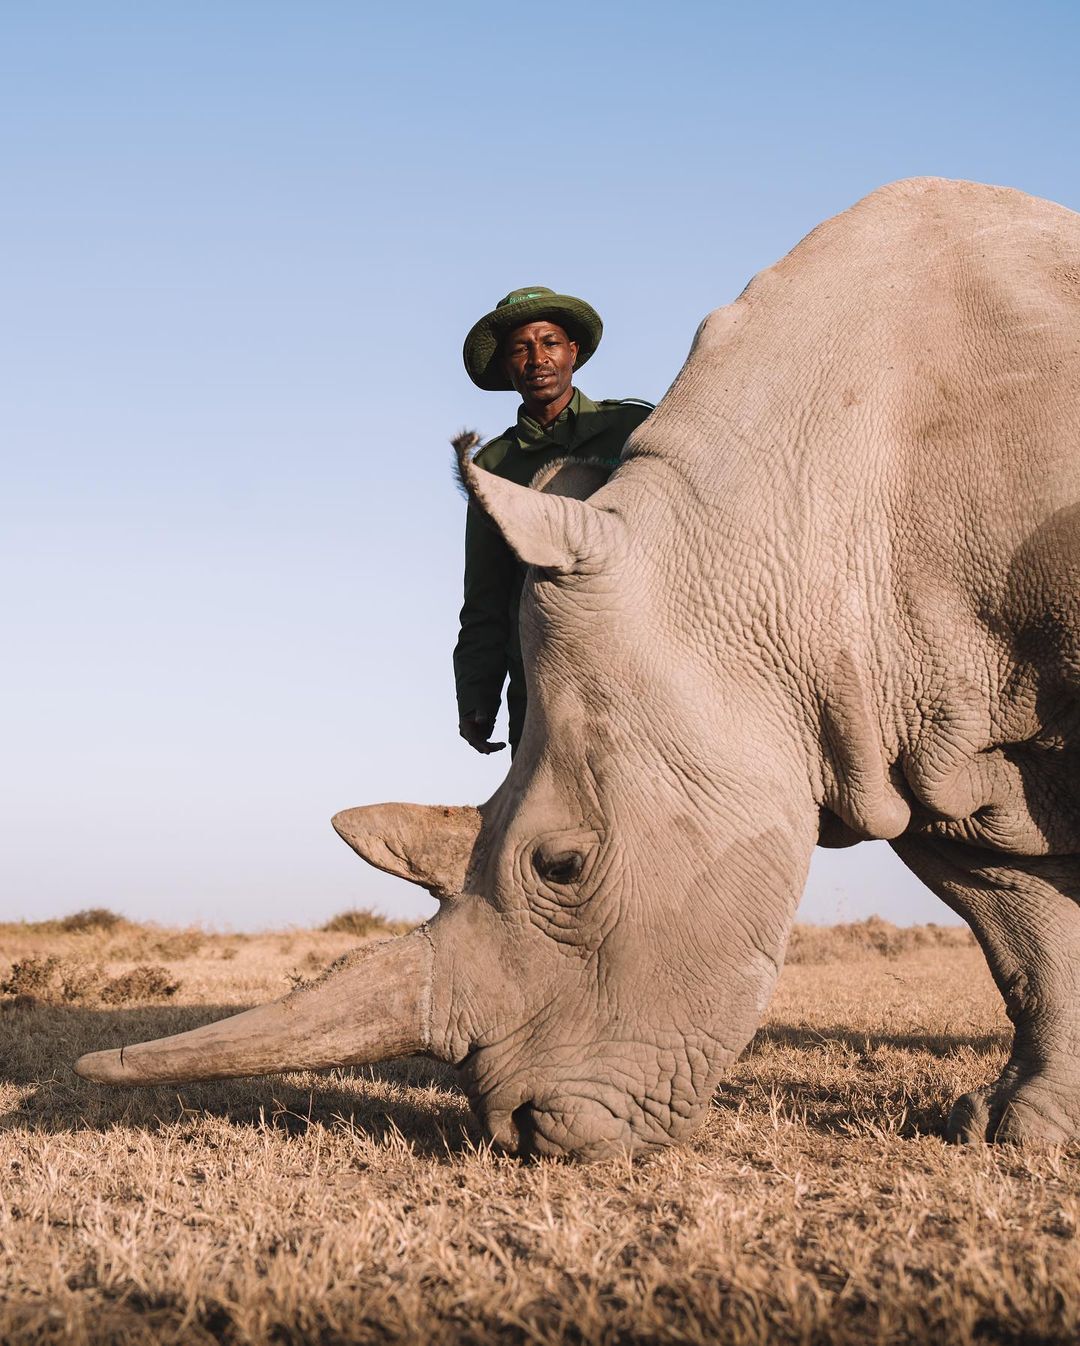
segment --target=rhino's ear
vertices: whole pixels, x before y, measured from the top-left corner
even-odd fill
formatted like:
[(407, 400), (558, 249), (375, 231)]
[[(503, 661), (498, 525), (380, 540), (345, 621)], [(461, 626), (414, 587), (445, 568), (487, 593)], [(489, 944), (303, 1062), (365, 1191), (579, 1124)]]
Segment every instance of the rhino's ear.
[(344, 810), (333, 817), (332, 824), (340, 836), (363, 858), (375, 867), (418, 884), (440, 899), (461, 892), (481, 823), (480, 811), (472, 807), (446, 807), (391, 803)]
[(457, 451), (460, 476), (472, 500), (492, 521), (521, 562), (563, 574), (600, 569), (616, 548), (623, 528), (618, 517), (581, 499), (522, 486), (479, 468), (471, 461), (470, 450), (478, 440), (472, 434), (460, 436), (453, 442)]

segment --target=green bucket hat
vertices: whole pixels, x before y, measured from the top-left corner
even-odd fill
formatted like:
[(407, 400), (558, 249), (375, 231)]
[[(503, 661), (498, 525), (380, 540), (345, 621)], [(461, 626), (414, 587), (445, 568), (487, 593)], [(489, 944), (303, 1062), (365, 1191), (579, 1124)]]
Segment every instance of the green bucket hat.
[(603, 329), (602, 321), (595, 310), (581, 299), (557, 293), (545, 287), (533, 286), (512, 291), (472, 327), (465, 340), (463, 354), (466, 369), (473, 382), (480, 388), (490, 391), (512, 390), (512, 386), (503, 369), (499, 354), (501, 340), (508, 331), (543, 318), (557, 322), (579, 346), (576, 368), (580, 368), (598, 348)]

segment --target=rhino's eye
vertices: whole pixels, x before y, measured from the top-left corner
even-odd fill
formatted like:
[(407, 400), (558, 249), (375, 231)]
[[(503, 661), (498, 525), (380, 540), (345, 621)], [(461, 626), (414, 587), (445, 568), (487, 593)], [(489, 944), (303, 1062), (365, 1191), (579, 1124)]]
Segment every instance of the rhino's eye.
[(585, 857), (580, 851), (565, 851), (553, 854), (538, 849), (533, 856), (534, 867), (540, 878), (552, 884), (563, 885), (571, 883), (580, 876), (584, 867)]

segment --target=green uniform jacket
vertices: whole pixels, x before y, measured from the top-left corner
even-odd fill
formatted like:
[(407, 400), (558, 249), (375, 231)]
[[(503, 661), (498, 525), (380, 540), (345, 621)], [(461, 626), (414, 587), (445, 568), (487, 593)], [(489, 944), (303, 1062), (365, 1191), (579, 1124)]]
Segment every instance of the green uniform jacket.
[[(524, 716), (525, 686), (518, 632), (518, 610), (525, 570), (488, 519), (470, 503), (466, 522), (464, 596), (454, 662), (459, 715), (475, 715), (486, 723), (494, 723), (506, 675), (510, 677), (507, 699), (510, 716), (510, 742), (516, 746)], [(592, 401), (575, 388), (570, 404), (546, 431), (520, 408), (516, 425), (486, 444), (474, 459), (484, 469), (527, 486), (544, 466), (556, 459), (577, 456), (617, 466), (623, 446), (633, 430), (649, 415), (652, 406), (634, 401)]]

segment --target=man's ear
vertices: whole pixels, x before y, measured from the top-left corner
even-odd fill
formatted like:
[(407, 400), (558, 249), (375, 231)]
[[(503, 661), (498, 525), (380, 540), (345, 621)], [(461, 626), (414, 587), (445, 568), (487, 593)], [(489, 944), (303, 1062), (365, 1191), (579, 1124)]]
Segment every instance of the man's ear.
[(584, 573), (601, 569), (620, 544), (624, 525), (617, 515), (583, 500), (524, 487), (475, 466), (470, 455), (479, 438), (473, 432), (464, 432), (453, 441), (458, 457), (459, 474), (473, 502), (487, 515), (522, 562), (561, 574)]
[(576, 368), (578, 356), (580, 348), (578, 342), (570, 339), (569, 345), (573, 348), (572, 361), (572, 367)]

